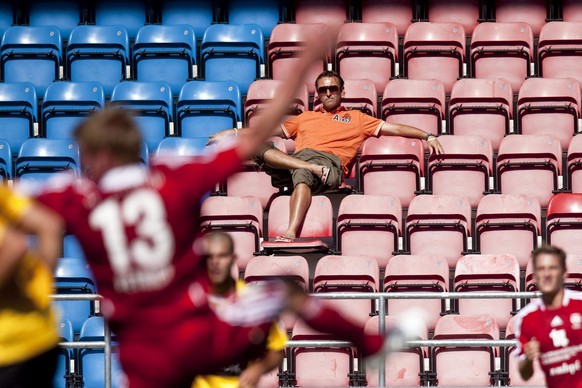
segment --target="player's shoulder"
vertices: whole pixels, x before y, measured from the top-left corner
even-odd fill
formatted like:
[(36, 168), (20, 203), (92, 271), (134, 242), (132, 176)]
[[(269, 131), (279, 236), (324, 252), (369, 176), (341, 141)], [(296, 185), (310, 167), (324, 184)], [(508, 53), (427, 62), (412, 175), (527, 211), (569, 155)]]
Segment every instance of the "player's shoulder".
[(521, 309), (519, 311), (516, 316), (517, 320), (522, 320), (537, 313), (542, 311), (543, 307), (543, 302), (540, 298), (532, 300), (529, 304), (528, 304)]
[(566, 297), (570, 302), (575, 304), (579, 306), (582, 306), (582, 292), (572, 290), (568, 289), (565, 289), (564, 291), (565, 295), (565, 299)]

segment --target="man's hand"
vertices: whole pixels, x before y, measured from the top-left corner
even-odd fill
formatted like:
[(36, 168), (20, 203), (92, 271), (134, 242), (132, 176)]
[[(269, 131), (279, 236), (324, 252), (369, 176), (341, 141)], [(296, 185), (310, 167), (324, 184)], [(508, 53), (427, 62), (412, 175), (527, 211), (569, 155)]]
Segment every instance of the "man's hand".
[(431, 136), (427, 139), (427, 143), (429, 148), (430, 154), (434, 154), (439, 155), (444, 153), (443, 147), (442, 146), (438, 140), (438, 138), (434, 136)]
[(209, 136), (209, 141), (205, 144), (208, 145), (214, 144), (220, 141), (229, 136), (233, 136), (236, 135), (237, 130), (233, 129), (227, 129), (222, 131), (221, 131)]
[(532, 337), (532, 338), (529, 342), (524, 345), (523, 351), (527, 359), (532, 362), (539, 357), (540, 353), (540, 344), (535, 337)]
[(259, 363), (255, 363), (247, 367), (241, 374), (239, 378), (239, 388), (255, 388), (257, 385), (262, 375), (264, 370), (263, 366)]

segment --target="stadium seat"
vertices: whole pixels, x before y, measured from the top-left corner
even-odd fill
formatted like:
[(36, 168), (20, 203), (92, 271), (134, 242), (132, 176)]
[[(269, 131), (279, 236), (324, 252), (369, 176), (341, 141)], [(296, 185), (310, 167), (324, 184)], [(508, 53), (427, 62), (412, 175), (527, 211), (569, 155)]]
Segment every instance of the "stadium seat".
[(418, 22), (411, 25), (407, 30), (404, 38), (403, 55), (404, 76), (410, 79), (436, 79), (442, 82), (447, 93), (451, 92), (453, 85), (464, 73), (466, 35), (462, 25), (458, 23), (442, 23)]
[[(461, 257), (457, 262), (454, 278), (454, 292), (504, 292), (520, 292), (520, 269), (519, 264), (515, 256), (506, 254), (498, 255), (469, 255)], [(456, 303), (456, 311), (462, 315), (487, 314), (494, 318), (501, 328), (505, 328), (510, 318), (517, 310), (516, 300), (510, 299), (458, 299)]]
[(546, 222), (546, 243), (561, 247), (567, 254), (582, 254), (582, 244), (579, 237), (582, 226), (579, 219), (582, 218), (582, 194), (566, 193), (561, 193), (553, 196), (550, 200), (547, 207)]
[(62, 45), (61, 34), (55, 26), (41, 27), (16, 26), (7, 29), (4, 33), (0, 47), (0, 58), (3, 82), (29, 82), (34, 85), (38, 94), (43, 96), (50, 83), (61, 78)]
[(269, 39), (273, 29), (278, 23), (280, 19), (280, 2), (277, 0), (229, 0), (227, 8), (228, 18), (228, 24), (257, 24), (261, 29), (265, 39)]
[(406, 228), (404, 236), (406, 249), (413, 255), (441, 255), (446, 259), (450, 268), (454, 267), (458, 258), (468, 251), (468, 238), (471, 234), (471, 208), (469, 198), (449, 195), (418, 195), (410, 203), (406, 220)]
[(161, 10), (162, 24), (167, 25), (189, 25), (194, 29), (195, 37), (202, 37), (207, 28), (213, 23), (213, 0), (199, 0), (195, 1), (187, 0), (165, 0), (161, 2)]
[(428, 159), (427, 188), (434, 194), (464, 196), (468, 198), (472, 208), (476, 208), (483, 195), (489, 191), (489, 178), (493, 176), (493, 153), (491, 144), (488, 139), (478, 136), (447, 135), (438, 138), (444, 150), (442, 155), (431, 154)]
[(387, 265), (388, 261), (399, 248), (398, 241), (401, 231), (402, 208), (399, 199), (393, 196), (367, 195), (349, 195), (341, 201), (338, 212), (337, 225), (337, 249), (340, 254), (352, 256), (361, 255), (374, 257), (382, 269)]
[(472, 77), (479, 78), (503, 78), (509, 81), (514, 91), (518, 91), (525, 79), (532, 75), (531, 64), (533, 63), (534, 47), (532, 28), (526, 23), (517, 23), (485, 22), (476, 26), (472, 36), (470, 50), (470, 64)]
[(349, 15), (347, 15), (348, 9), (346, 0), (297, 0), (295, 3), (295, 19), (297, 24), (316, 23), (320, 23), (332, 26), (338, 27), (345, 23), (349, 19)]
[(558, 184), (562, 163), (562, 150), (558, 139), (549, 135), (509, 135), (502, 140), (497, 160), (497, 168), (496, 177), (497, 191), (503, 194), (521, 194), (533, 196), (537, 199), (542, 207), (546, 207), (553, 191), (559, 189)]
[[(365, 79), (351, 80), (353, 79), (345, 79), (344, 86), (344, 95), (340, 104), (348, 109), (359, 110), (373, 117), (377, 117), (377, 95), (375, 85), (372, 81)], [(314, 111), (321, 107), (321, 103), (316, 94), (314, 101)]]
[(139, 29), (146, 23), (147, 2), (140, 0), (102, 0), (95, 2), (95, 24), (103, 26), (124, 26), (128, 33), (130, 39), (135, 39)]
[(257, 166), (251, 163), (245, 163), (243, 166), (243, 170), (234, 174), (227, 178), (226, 183), (226, 194), (229, 196), (253, 196), (258, 198), (261, 204), (263, 209), (269, 208), (272, 201), (279, 192), (278, 188), (272, 186), (271, 177), (263, 171), (258, 171)]
[(80, 173), (79, 152), (76, 143), (69, 139), (47, 139), (33, 138), (25, 141), (22, 145), (14, 165), (15, 171), (15, 177), (21, 181), (41, 181), (50, 178), (55, 172), (67, 172), (79, 177)]
[(392, 123), (405, 124), (414, 126), (434, 135), (438, 135), (445, 132), (442, 123), (445, 119), (445, 88), (442, 82), (437, 80), (415, 80), (397, 79), (389, 82), (384, 90), (382, 100), (380, 117), (386, 121)]
[[(442, 256), (428, 255), (398, 255), (391, 258), (386, 267), (383, 288), (384, 292), (447, 292), (449, 281), (449, 267), (447, 262)], [(420, 309), (425, 312), (426, 324), (429, 330), (433, 330), (440, 315), (449, 310), (444, 299), (419, 299), (414, 301), (414, 307)], [(400, 299), (387, 299), (387, 306), (389, 316), (397, 316), (409, 309), (411, 305), (410, 300)]]
[(546, 78), (532, 78), (525, 81), (519, 91), (517, 103), (517, 129), (519, 134), (534, 135), (552, 135), (559, 139), (562, 149), (567, 149), (573, 136), (578, 132), (578, 121), (581, 116), (582, 99), (579, 84), (575, 79), (569, 78), (552, 79)]
[(103, 85), (106, 97), (111, 96), (114, 88), (119, 82), (130, 76), (128, 69), (130, 63), (129, 50), (129, 40), (126, 28), (119, 26), (95, 26), (83, 25), (73, 29), (69, 39), (66, 55), (66, 60), (71, 81), (96, 81)]
[(197, 76), (196, 63), (196, 39), (193, 28), (188, 25), (176, 25), (172, 26), (162, 25), (150, 25), (142, 27), (138, 32), (133, 49), (132, 58), (133, 62), (135, 79), (139, 81), (163, 81), (169, 84), (174, 96), (178, 95), (183, 84)]
[(204, 152), (205, 141), (200, 143), (199, 139), (191, 138), (171, 137), (167, 137), (160, 141), (155, 154), (157, 156), (186, 156), (186, 157), (199, 155)]
[(393, 195), (399, 199), (403, 207), (407, 208), (416, 194), (421, 188), (421, 178), (424, 174), (424, 153), (422, 141), (408, 138), (387, 136), (381, 136), (377, 138), (369, 138), (364, 143), (358, 165), (360, 191), (367, 195)]
[(3, 2), (1, 3), (0, 4), (0, 31), (3, 31), (11, 27), (14, 21), (13, 9), (13, 5), (9, 2)]
[(30, 26), (54, 26), (59, 29), (64, 39), (68, 39), (72, 29), (78, 25), (80, 21), (81, 7), (79, 1), (62, 1), (40, 0), (33, 0), (29, 2), (28, 14)]
[(5, 140), (0, 138), (0, 182), (5, 183), (12, 179), (13, 175), (13, 158), (11, 148), (9, 143)]
[(260, 247), (260, 241), (263, 231), (263, 209), (258, 199), (253, 197), (235, 197), (213, 196), (206, 199), (202, 204), (200, 212), (200, 218), (201, 228), (205, 233), (215, 231), (222, 231), (227, 233), (233, 238), (235, 250), (237, 257), (237, 264), (240, 270), (244, 270), (247, 264), (252, 257), (254, 253), (259, 251)]
[[(505, 360), (506, 364), (504, 370), (508, 372), (509, 384), (510, 386), (523, 387), (546, 386), (545, 374), (541, 368), (539, 360), (535, 360), (533, 365), (534, 369), (534, 374), (529, 380), (525, 381), (521, 378), (518, 367), (518, 363), (515, 357), (515, 347), (505, 347), (506, 355)], [(514, 315), (510, 320), (507, 326), (505, 339), (509, 340), (516, 339), (515, 332), (515, 324), (516, 318)]]
[[(499, 355), (496, 347), (441, 347), (433, 348), (433, 353), (435, 369), (437, 375), (438, 385), (447, 386), (465, 386), (469, 381), (471, 385), (485, 386), (494, 385), (494, 380), (489, 373), (495, 370), (495, 358)], [(487, 315), (445, 315), (439, 319), (435, 328), (433, 340), (458, 339), (476, 339), (499, 340), (499, 328), (494, 319)]]
[[(57, 366), (53, 382), (55, 388), (66, 388), (68, 379), (70, 378), (70, 374), (73, 372), (70, 368), (70, 363), (73, 358), (74, 353), (71, 349), (61, 348), (59, 347), (58, 351)], [(64, 342), (72, 342), (74, 339), (74, 333), (71, 321), (66, 318), (60, 318), (57, 323), (59, 331), (59, 341)]]
[(362, 22), (367, 23), (381, 23), (386, 22), (393, 23), (400, 35), (403, 35), (412, 22), (414, 15), (414, 8), (412, 0), (392, 0), (388, 1), (384, 0), (362, 0)]
[(239, 127), (238, 123), (242, 121), (241, 94), (240, 89), (234, 81), (193, 81), (185, 84), (180, 93), (176, 108), (176, 120), (179, 134), (183, 137), (192, 138), (203, 138), (205, 144), (209, 136), (222, 130)]
[(541, 236), (541, 207), (536, 198), (523, 195), (514, 195), (492, 194), (482, 198), (477, 209), (475, 224), (475, 233), (476, 251), (482, 254), (501, 254), (506, 253), (516, 256), (521, 269), (526, 267), (531, 251), (538, 247), (538, 236)]
[(569, 190), (574, 193), (582, 193), (582, 181), (581, 177), (582, 161), (582, 136), (574, 136), (568, 148), (567, 159), (566, 166), (567, 164), (567, 176), (566, 180), (568, 189)]
[(73, 139), (73, 129), (89, 114), (105, 107), (105, 99), (103, 87), (98, 82), (56, 82), (49, 85), (44, 96), (41, 107), (41, 123), (44, 135), (48, 138), (59, 139), (57, 138)]
[[(298, 59), (298, 54), (303, 51), (303, 44), (316, 36), (328, 28), (323, 24), (316, 24), (280, 24), (275, 27), (272, 32), (270, 41), (267, 48), (267, 62), (270, 78), (277, 80), (282, 80), (286, 78), (289, 73), (295, 70)], [(315, 92), (315, 80), (322, 71), (327, 69), (328, 59), (328, 53), (321, 61), (313, 64), (306, 76), (308, 92), (312, 94)]]
[(35, 124), (38, 120), (38, 109), (36, 89), (32, 83), (24, 82), (14, 83), (4, 82), (0, 84), (0, 138), (6, 140), (10, 145), (12, 154), (17, 155), (23, 142), (34, 135), (34, 130)]
[(569, 22), (578, 21), (582, 21), (582, 4), (576, 0), (562, 0), (562, 12), (563, 20)]
[(374, 82), (376, 90), (383, 91), (390, 78), (397, 75), (396, 65), (398, 64), (398, 36), (395, 25), (389, 23), (346, 23), (340, 29), (335, 50), (337, 70), (344, 80), (370, 79)]
[(449, 23), (458, 23), (462, 25), (467, 35), (471, 35), (478, 22), (480, 15), (480, 4), (479, 0), (428, 0), (428, 22)]
[(495, 0), (495, 21), (504, 23), (509, 22), (523, 22), (530, 25), (535, 36), (539, 35), (542, 28), (546, 22), (547, 12), (546, 10), (547, 6), (545, 0)]
[(133, 81), (126, 81), (118, 84), (114, 89), (111, 98), (111, 105), (132, 111), (143, 138), (146, 142), (150, 152), (154, 152), (163, 138), (171, 134), (171, 127), (173, 120), (172, 114), (173, 110), (173, 100), (170, 86), (166, 82), (160, 81), (145, 82)]
[(84, 252), (78, 240), (74, 235), (68, 234), (63, 239), (63, 257), (70, 258), (85, 258)]
[(576, 79), (578, 83), (582, 83), (582, 44), (580, 43), (582, 38), (582, 18), (577, 22), (548, 22), (542, 29), (539, 37), (538, 50), (538, 70), (539, 76), (547, 78), (563, 78), (570, 77)]
[(261, 67), (264, 63), (263, 35), (259, 26), (254, 24), (230, 25), (218, 24), (209, 27), (204, 34), (200, 51), (202, 71), (202, 75), (206, 81), (233, 81), (237, 83), (242, 94), (246, 94), (251, 83), (261, 76)]
[(513, 95), (510, 83), (503, 79), (461, 79), (454, 84), (451, 93), (448, 115), (449, 133), (453, 135), (479, 135), (489, 140), (495, 153), (499, 148), (500, 143), (504, 136), (511, 133), (513, 118)]

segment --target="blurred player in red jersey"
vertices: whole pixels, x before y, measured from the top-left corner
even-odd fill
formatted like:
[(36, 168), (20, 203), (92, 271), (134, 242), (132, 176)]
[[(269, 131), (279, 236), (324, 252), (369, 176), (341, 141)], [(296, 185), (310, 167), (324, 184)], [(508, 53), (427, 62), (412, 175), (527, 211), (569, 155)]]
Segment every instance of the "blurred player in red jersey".
[(564, 280), (566, 276), (566, 253), (557, 247), (545, 246), (535, 250), (532, 254), (534, 271), (533, 275), (538, 288), (542, 294), (541, 298), (533, 301), (518, 312), (516, 324), (516, 336), (519, 340), (516, 355), (519, 361), (519, 371), (524, 380), (530, 379), (534, 372), (533, 367), (533, 361), (538, 358), (545, 375), (548, 388), (569, 388), (582, 386), (582, 293), (575, 292), (564, 288)]

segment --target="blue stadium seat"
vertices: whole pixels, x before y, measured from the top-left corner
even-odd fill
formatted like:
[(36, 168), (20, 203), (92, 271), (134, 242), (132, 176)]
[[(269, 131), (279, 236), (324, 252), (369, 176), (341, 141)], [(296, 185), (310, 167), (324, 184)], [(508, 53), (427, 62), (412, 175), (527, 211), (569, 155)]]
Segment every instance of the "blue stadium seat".
[(68, 39), (73, 28), (79, 25), (81, 9), (79, 2), (76, 1), (31, 0), (29, 7), (29, 22), (30, 26), (56, 26), (60, 31), (64, 39)]
[(80, 175), (79, 160), (79, 151), (77, 146), (72, 140), (64, 139), (49, 139), (33, 138), (27, 140), (23, 143), (15, 163), (15, 176), (22, 181), (42, 181), (51, 177), (54, 173), (63, 171), (70, 172), (78, 176)]
[[(70, 362), (73, 357), (74, 352), (71, 349), (59, 348), (57, 367), (53, 382), (55, 388), (67, 388), (67, 380), (71, 373), (70, 366)], [(74, 339), (74, 333), (72, 324), (70, 320), (66, 318), (61, 318), (58, 324), (60, 339), (63, 342), (72, 342)]]
[(165, 81), (170, 85), (173, 95), (178, 95), (183, 84), (197, 75), (194, 65), (196, 64), (196, 38), (192, 26), (184, 25), (165, 26), (161, 25), (148, 25), (139, 30), (133, 49), (134, 78), (139, 81)]
[(228, 15), (229, 24), (246, 24), (253, 23), (259, 25), (263, 32), (265, 39), (269, 39), (272, 30), (278, 23), (280, 19), (279, 0), (230, 0), (227, 11)]
[(48, 87), (43, 100), (41, 108), (41, 122), (44, 129), (44, 135), (48, 138), (63, 138), (68, 139), (72, 138), (72, 133), (75, 127), (88, 115), (92, 112), (102, 109), (105, 105), (105, 97), (103, 87), (97, 82), (55, 82)]
[(60, 70), (62, 54), (62, 43), (60, 31), (55, 26), (39, 27), (17, 26), (5, 30), (0, 48), (0, 61), (4, 82), (30, 82), (35, 85), (38, 93), (42, 96), (50, 83), (60, 78)]
[(160, 142), (156, 152), (157, 156), (171, 155), (172, 156), (193, 156), (201, 154), (203, 152), (205, 145), (207, 139), (201, 138), (189, 138), (171, 137), (167, 137)]
[(71, 81), (96, 81), (103, 85), (106, 97), (111, 96), (114, 86), (127, 77), (127, 67), (130, 63), (129, 56), (129, 41), (126, 29), (120, 26), (89, 26), (83, 25), (75, 28), (71, 33), (67, 49), (66, 60), (69, 71), (69, 77)]
[(209, 136), (223, 129), (236, 128), (241, 119), (241, 97), (239, 89), (236, 83), (232, 81), (195, 81), (186, 83), (180, 93), (176, 109), (176, 120), (181, 136), (191, 138), (205, 138), (205, 143)]
[(85, 258), (84, 252), (77, 238), (73, 235), (66, 235), (63, 240), (63, 257), (72, 258)]
[(231, 80), (237, 82), (242, 93), (246, 94), (251, 83), (261, 75), (261, 66), (264, 62), (263, 35), (260, 27), (255, 24), (229, 25), (219, 24), (208, 27), (203, 38), (200, 52), (203, 78), (208, 81), (220, 81)]
[(210, 26), (213, 21), (213, 0), (199, 0), (195, 1), (187, 0), (166, 0), (161, 2), (162, 25), (177, 25), (186, 24), (192, 26), (197, 37), (202, 37), (206, 29)]
[(6, 1), (4, 2), (0, 2), (0, 30), (2, 31), (8, 29), (13, 23), (13, 8), (11, 3)]
[(7, 140), (10, 145), (13, 154), (17, 154), (23, 142), (34, 135), (34, 123), (37, 122), (37, 99), (36, 90), (33, 84), (26, 82), (20, 83), (0, 83), (0, 138)]
[(128, 0), (122, 1), (118, 0), (110, 1), (100, 1), (95, 1), (95, 19), (96, 25), (109, 26), (124, 26), (127, 30), (130, 38), (135, 39), (138, 31), (146, 22), (146, 6), (144, 1), (136, 0)]
[(8, 180), (12, 179), (13, 173), (12, 166), (13, 168), (12, 158), (12, 154), (10, 146), (8, 142), (4, 139), (0, 139), (0, 180), (4, 182)]
[(142, 135), (148, 146), (149, 151), (154, 151), (161, 140), (170, 134), (170, 124), (173, 120), (172, 116), (173, 108), (173, 101), (170, 87), (167, 83), (159, 81), (155, 82), (148, 82), (128, 81), (118, 84), (114, 89), (111, 100), (112, 105), (133, 111)]

